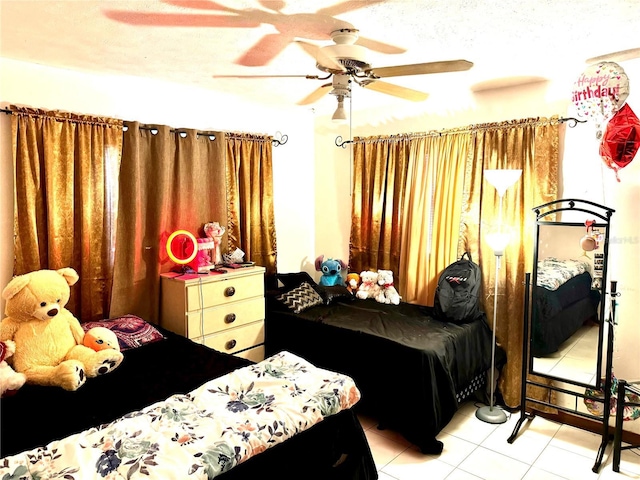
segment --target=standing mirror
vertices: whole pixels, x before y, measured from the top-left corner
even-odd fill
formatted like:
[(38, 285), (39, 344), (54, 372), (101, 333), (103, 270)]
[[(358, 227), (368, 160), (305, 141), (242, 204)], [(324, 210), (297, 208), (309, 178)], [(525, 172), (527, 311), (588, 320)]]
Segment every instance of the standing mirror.
[(589, 201), (570, 199), (551, 202), (535, 208), (536, 224), (533, 267), (532, 271), (529, 372), (541, 376), (586, 387), (600, 388), (603, 357), (605, 314), (604, 304), (611, 214), (613, 210)]
[[(613, 344), (606, 299), (608, 256), (612, 209), (586, 200), (567, 199), (553, 201), (535, 208), (535, 235), (532, 273), (526, 275), (523, 353), (523, 378), (521, 394), (521, 416), (508, 442), (513, 442), (524, 419), (535, 414), (527, 411), (527, 404), (553, 409), (601, 422), (603, 426), (602, 444), (598, 452), (594, 472), (599, 468), (608, 438), (607, 433), (609, 409), (602, 407), (609, 404), (611, 383), (610, 376)], [(539, 388), (547, 394), (529, 394), (528, 386)], [(600, 404), (599, 413), (586, 406), (595, 402)], [(593, 391), (603, 391), (602, 397), (594, 397)]]

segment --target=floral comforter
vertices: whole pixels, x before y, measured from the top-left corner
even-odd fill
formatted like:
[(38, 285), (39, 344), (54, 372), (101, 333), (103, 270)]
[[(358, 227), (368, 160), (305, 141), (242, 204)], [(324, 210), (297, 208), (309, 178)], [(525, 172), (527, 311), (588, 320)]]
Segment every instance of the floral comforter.
[(590, 264), (584, 261), (578, 260), (560, 260), (550, 257), (538, 262), (537, 279), (537, 285), (548, 290), (556, 290), (563, 284), (572, 278), (587, 271), (590, 271)]
[(109, 423), (51, 443), (47, 446), (0, 459), (0, 479), (64, 479), (69, 480), (158, 478), (211, 479), (271, 447), (280, 443), (309, 428), (326, 417), (357, 404), (361, 394), (350, 377), (318, 368), (289, 352), (281, 352), (257, 364), (245, 367), (208, 382), (188, 394), (174, 396)]

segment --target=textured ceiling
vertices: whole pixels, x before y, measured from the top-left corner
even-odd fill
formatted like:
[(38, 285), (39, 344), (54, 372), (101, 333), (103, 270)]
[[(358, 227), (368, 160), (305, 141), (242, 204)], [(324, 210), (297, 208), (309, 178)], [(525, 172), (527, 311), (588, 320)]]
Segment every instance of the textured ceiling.
[[(213, 75), (318, 75), (314, 59), (292, 40), (303, 39), (323, 46), (331, 43), (329, 34), (337, 28), (351, 25), (358, 29), (361, 37), (397, 47), (405, 53), (383, 53), (370, 49), (370, 64), (379, 67), (464, 58), (475, 63), (468, 72), (396, 77), (387, 81), (437, 95), (451, 95), (474, 88), (519, 82), (529, 78), (568, 79), (576, 77), (585, 67), (586, 58), (640, 46), (639, 34), (640, 2), (636, 0), (610, 0), (606, 2), (585, 0), (414, 0), (356, 1), (324, 0), (254, 1), (162, 0), (45, 0), (1, 0), (0, 5), (0, 55), (6, 58), (82, 71), (150, 77), (240, 95), (250, 101), (279, 106), (292, 106), (320, 85), (318, 81), (301, 78), (267, 79), (220, 79)], [(388, 105), (407, 101), (368, 90), (362, 103)], [(317, 105), (330, 104), (333, 109), (336, 102), (323, 97)]]

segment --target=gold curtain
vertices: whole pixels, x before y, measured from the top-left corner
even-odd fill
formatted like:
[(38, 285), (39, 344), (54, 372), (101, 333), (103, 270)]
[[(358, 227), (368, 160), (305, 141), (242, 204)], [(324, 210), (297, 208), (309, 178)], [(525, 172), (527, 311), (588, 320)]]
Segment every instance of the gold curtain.
[(410, 139), (406, 136), (381, 136), (363, 140), (356, 138), (354, 142), (354, 172), (352, 202), (352, 221), (350, 239), (350, 247), (349, 270), (358, 273), (365, 270), (388, 269), (394, 272), (397, 283), (402, 280), (399, 275), (402, 213), (404, 203), (410, 146)]
[(265, 267), (267, 274), (276, 274), (276, 256), (277, 252), (273, 195), (272, 147), (272, 138), (268, 136), (258, 136), (247, 134), (226, 134), (226, 170), (228, 217), (227, 231), (230, 251), (239, 248), (245, 252), (245, 259)]
[(119, 189), (120, 195), (111, 315), (135, 314), (151, 322), (158, 322), (160, 274), (174, 267), (166, 254), (165, 242), (172, 232), (179, 229), (188, 230), (196, 236), (203, 237), (202, 227), (206, 222), (219, 221), (222, 226), (227, 223), (225, 195), (224, 133), (211, 132), (215, 140), (211, 140), (207, 134), (199, 134), (194, 130), (172, 130), (166, 126), (143, 127), (138, 122), (130, 122), (124, 134), (122, 160)]
[(21, 274), (40, 269), (55, 269), (71, 266), (79, 273), (80, 280), (71, 290), (71, 296), (67, 308), (82, 320), (94, 320), (104, 318), (109, 312), (109, 295), (113, 273), (113, 255), (117, 201), (116, 189), (122, 138), (122, 120), (11, 106), (11, 117), (15, 182), (14, 192), (15, 274)]
[(400, 263), (398, 273), (399, 281), (399, 291), (405, 302), (432, 306), (438, 279), (442, 270), (455, 260), (458, 255), (457, 247), (460, 230), (460, 222), (464, 176), (471, 139), (470, 132), (452, 130), (447, 132), (411, 138), (406, 193), (403, 210), (404, 214), (401, 231)]
[[(462, 231), (459, 254), (468, 249), (482, 268), (484, 308), (488, 319), (493, 319), (493, 296), (495, 281), (499, 282), (498, 307), (496, 334), (498, 343), (506, 350), (507, 361), (500, 378), (500, 389), (507, 406), (517, 406), (520, 402), (524, 301), (524, 274), (532, 268), (534, 235), (534, 215), (531, 208), (557, 198), (559, 151), (559, 123), (556, 117), (551, 119), (526, 119), (478, 126), (473, 133), (474, 141), (465, 176), (462, 218)], [(484, 169), (523, 169), (522, 177), (516, 184), (509, 188), (503, 198), (502, 221), (512, 229), (512, 236), (501, 262), (498, 281), (495, 276), (495, 257), (492, 250), (484, 241), (486, 230), (498, 220), (499, 197), (495, 189), (482, 180)]]

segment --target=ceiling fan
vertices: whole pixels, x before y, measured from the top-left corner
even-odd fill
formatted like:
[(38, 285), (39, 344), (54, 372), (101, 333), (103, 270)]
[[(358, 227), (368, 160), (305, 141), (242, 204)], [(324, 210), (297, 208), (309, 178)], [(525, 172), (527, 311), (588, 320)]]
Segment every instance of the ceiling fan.
[(638, 58), (640, 58), (640, 48), (633, 48), (629, 49), (605, 54), (590, 58), (586, 60), (586, 64), (593, 64), (603, 62), (621, 62)]
[(463, 71), (470, 69), (474, 64), (466, 60), (455, 60), (383, 67), (372, 67), (367, 60), (368, 48), (358, 44), (358, 30), (354, 28), (341, 28), (330, 33), (334, 44), (320, 47), (314, 44), (300, 40), (296, 41), (305, 51), (316, 59), (316, 67), (327, 75), (322, 76), (316, 75), (214, 75), (214, 78), (274, 78), (297, 77), (314, 80), (331, 80), (319, 87), (297, 103), (302, 106), (314, 103), (327, 94), (335, 95), (340, 105), (343, 100), (351, 95), (351, 87), (354, 83), (362, 87), (386, 94), (413, 101), (421, 101), (429, 97), (427, 93), (386, 82), (379, 79), (391, 77)]

